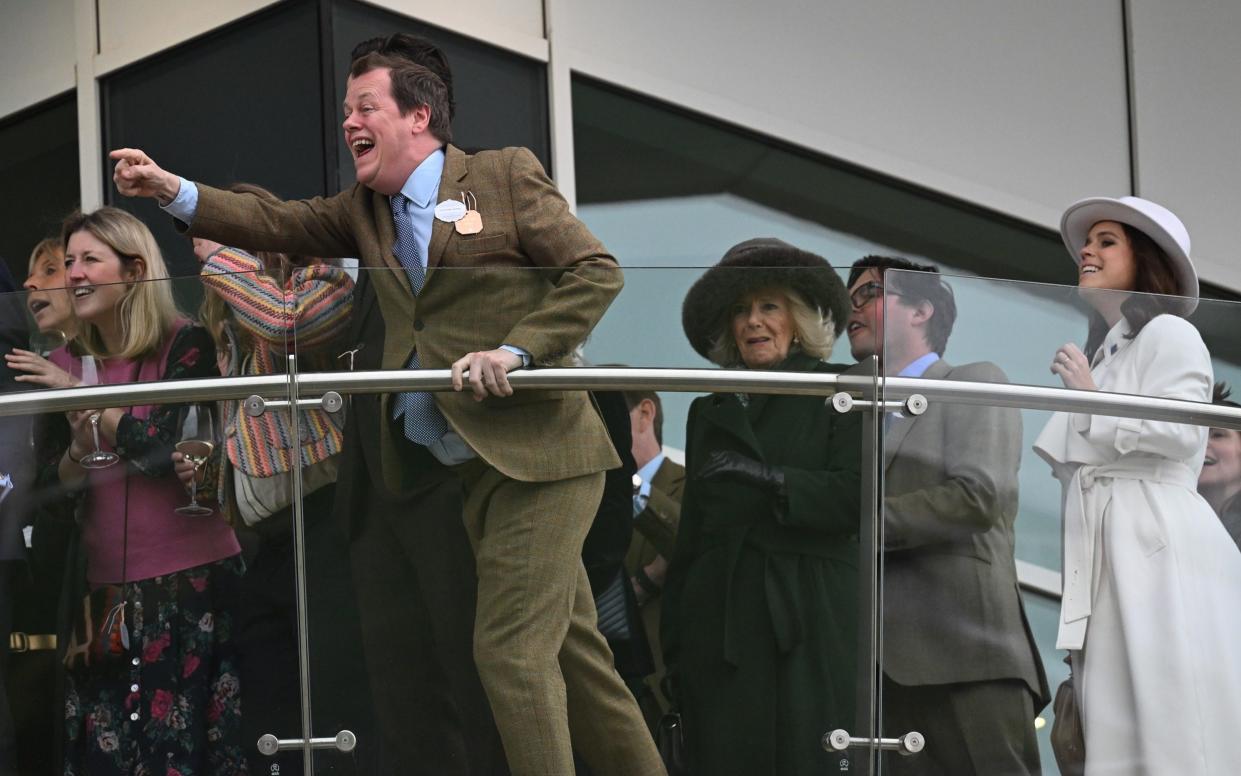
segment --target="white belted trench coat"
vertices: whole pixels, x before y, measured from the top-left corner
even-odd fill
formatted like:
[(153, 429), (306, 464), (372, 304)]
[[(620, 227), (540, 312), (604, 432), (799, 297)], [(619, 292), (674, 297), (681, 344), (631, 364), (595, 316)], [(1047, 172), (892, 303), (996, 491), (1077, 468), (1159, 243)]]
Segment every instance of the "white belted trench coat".
[[(1205, 454), (1207, 427), (1075, 413), (1056, 413), (1040, 434), (1034, 449), (1050, 463), (1064, 490), (1063, 596), (1057, 646), (1071, 651), (1086, 740), (1087, 774), (1241, 774), (1241, 749), (1234, 740), (1241, 728), (1241, 553), (1195, 487)], [(1196, 329), (1182, 318), (1160, 314), (1135, 339), (1124, 338), (1131, 325), (1123, 319), (1108, 333), (1091, 373), (1101, 391), (1209, 402), (1213, 375), (1209, 354)]]

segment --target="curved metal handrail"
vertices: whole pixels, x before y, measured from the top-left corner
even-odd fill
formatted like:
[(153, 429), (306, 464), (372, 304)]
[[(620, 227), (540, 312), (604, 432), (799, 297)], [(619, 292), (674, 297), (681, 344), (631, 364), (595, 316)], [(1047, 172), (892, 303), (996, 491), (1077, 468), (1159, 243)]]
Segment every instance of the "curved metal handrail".
[[(519, 370), (508, 375), (516, 390), (655, 390), (667, 392), (737, 392), (828, 396), (841, 390), (872, 400), (877, 386), (885, 400), (901, 401), (917, 393), (931, 401), (1096, 414), (1241, 429), (1241, 409), (1189, 401), (1024, 385), (892, 377), (873, 378), (862, 374), (773, 372), (742, 370), (583, 367)], [(19, 392), (0, 395), (0, 416), (44, 413), (112, 406), (242, 399), (257, 393), (280, 399), (288, 392), (287, 375), (272, 375), (188, 380)], [(333, 390), (341, 394), (382, 393), (411, 390), (433, 392), (451, 390), (450, 370), (391, 370), (379, 371), (303, 373), (297, 379), (300, 394), (314, 396)]]
[(880, 379), (885, 400), (902, 400), (913, 394), (920, 394), (932, 402), (941, 401), (950, 403), (995, 406), (1103, 415), (1241, 429), (1241, 409), (1192, 401), (1103, 392), (1013, 384), (889, 377)]

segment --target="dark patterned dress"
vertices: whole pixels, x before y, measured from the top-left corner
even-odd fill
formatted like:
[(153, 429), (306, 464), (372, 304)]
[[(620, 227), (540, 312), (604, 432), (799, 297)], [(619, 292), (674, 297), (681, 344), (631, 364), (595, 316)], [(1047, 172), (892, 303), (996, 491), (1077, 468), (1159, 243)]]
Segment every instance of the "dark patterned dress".
[(247, 773), (240, 740), (240, 698), (234, 626), (243, 563), (236, 557), (207, 565), (126, 585), (131, 625), (131, 649), (123, 658), (87, 669), (69, 671), (65, 708), (66, 727), (66, 776), (203, 776), (234, 776)]
[[(124, 585), (131, 644), (123, 655), (67, 671), (65, 702), (65, 775), (72, 776), (238, 776), (248, 773), (240, 736), (240, 704), (235, 625), (244, 568), (239, 555)], [(177, 436), (177, 406), (156, 407), (145, 421), (126, 415), (118, 427), (116, 449), (129, 467), (147, 476), (173, 476), (170, 455)], [(176, 334), (167, 356), (164, 380), (215, 375), (214, 347), (203, 329), (186, 325)]]

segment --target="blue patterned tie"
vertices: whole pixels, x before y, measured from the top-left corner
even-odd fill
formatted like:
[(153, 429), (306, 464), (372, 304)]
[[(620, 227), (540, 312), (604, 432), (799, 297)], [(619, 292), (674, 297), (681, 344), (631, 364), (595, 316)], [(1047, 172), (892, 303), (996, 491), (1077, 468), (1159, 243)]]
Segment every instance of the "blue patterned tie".
[[(404, 415), (404, 433), (409, 440), (420, 445), (429, 445), (439, 440), (448, 430), (448, 424), (436, 405), (432, 394), (424, 392), (398, 393), (393, 403), (393, 420)], [(421, 291), (425, 280), (425, 270), (415, 238), (411, 220), (406, 209), (407, 197), (399, 193), (391, 197), (391, 206), (396, 235), (396, 242), (392, 249), (406, 273), (415, 296)], [(416, 349), (406, 368), (411, 369), (421, 369)]]

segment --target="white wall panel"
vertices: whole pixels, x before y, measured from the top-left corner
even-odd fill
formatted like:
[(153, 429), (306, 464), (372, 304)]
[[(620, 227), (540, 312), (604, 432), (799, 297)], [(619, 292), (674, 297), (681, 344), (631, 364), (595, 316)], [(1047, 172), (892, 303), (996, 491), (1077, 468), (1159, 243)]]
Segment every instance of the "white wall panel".
[(25, 0), (0, 0), (0, 71), (3, 75), (3, 86), (0, 90), (0, 118), (74, 88), (74, 0), (44, 0), (40, 2)]
[(411, 17), (452, 31), (459, 34), (475, 38), (539, 60), (546, 60), (548, 56), (542, 0), (460, 0), (456, 2), (441, 0), (365, 0), (369, 4)]
[(1203, 0), (1171, 4), (1163, 0), (1130, 0), (1132, 34), (1139, 193), (1168, 206), (1185, 221), (1193, 241), (1193, 254), (1203, 279), (1241, 291), (1241, 156), (1241, 53), (1237, 40), (1241, 30), (1241, 4), (1232, 0)]
[(576, 70), (901, 178), (1047, 226), (1056, 225), (1063, 206), (1090, 192), (1124, 192), (1130, 185), (1123, 27), (1120, 3), (1070, 0), (942, 0), (928, 4), (898, 0), (777, 0), (765, 4), (742, 0), (631, 0), (576, 0), (565, 4), (566, 25), (554, 31), (554, 44)]
[(99, 50), (95, 71), (100, 75), (139, 60), (273, 4), (276, 0), (214, 0), (199, 2), (180, 0), (98, 0)]

